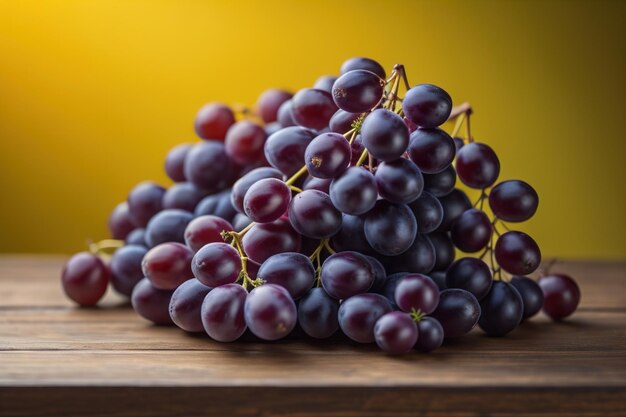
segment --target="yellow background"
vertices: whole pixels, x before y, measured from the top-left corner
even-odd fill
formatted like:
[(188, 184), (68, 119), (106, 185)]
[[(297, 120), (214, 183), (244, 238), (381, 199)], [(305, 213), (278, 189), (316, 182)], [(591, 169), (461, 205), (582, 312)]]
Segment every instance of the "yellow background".
[(193, 119), (198, 108), (207, 101), (253, 104), (260, 91), (273, 86), (295, 89), (311, 85), (319, 75), (336, 73), (343, 59), (361, 54), (377, 59), (388, 69), (395, 63), (405, 63), (412, 83), (429, 82), (443, 86), (458, 104), (468, 99), (477, 111), (472, 120), (473, 135), (493, 146), (501, 158), (503, 179), (521, 178), (535, 186), (541, 197), (537, 216), (521, 227), (536, 238), (546, 257), (583, 258), (626, 258), (625, 147), (624, 142), (626, 57), (623, 2), (527, 1), (334, 1), (286, 2), (217, 1), (3, 0), (0, 9), (0, 252), (70, 252), (82, 249), (87, 238), (105, 238), (108, 213), (133, 185), (146, 178), (168, 184), (162, 168), (163, 155), (176, 143), (194, 140)]

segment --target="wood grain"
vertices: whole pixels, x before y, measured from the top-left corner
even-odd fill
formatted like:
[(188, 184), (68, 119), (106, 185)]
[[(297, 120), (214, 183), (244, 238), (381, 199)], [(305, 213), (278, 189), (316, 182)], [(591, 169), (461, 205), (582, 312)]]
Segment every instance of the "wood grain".
[(557, 324), (540, 315), (505, 338), (488, 338), (478, 330), (430, 355), (415, 354), (397, 358), (384, 355), (373, 346), (355, 344), (340, 336), (328, 341), (309, 341), (297, 337), (273, 344), (252, 340), (230, 344), (215, 343), (202, 335), (188, 335), (175, 328), (152, 326), (134, 314), (124, 299), (109, 293), (102, 308), (86, 309), (75, 308), (62, 296), (58, 276), (64, 258), (54, 257), (0, 256), (0, 416), (122, 416), (126, 415), (191, 416), (207, 415), (224, 416), (422, 416), (626, 416), (626, 263), (564, 263), (555, 269), (575, 275), (584, 293), (580, 309), (572, 319)]

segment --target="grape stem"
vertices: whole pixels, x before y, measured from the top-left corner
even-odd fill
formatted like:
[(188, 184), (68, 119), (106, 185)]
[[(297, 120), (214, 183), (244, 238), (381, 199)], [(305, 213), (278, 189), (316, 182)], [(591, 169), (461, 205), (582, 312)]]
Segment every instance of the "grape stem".
[(106, 239), (96, 242), (88, 242), (88, 249), (92, 254), (106, 257), (110, 257), (114, 254), (116, 250), (124, 246), (125, 243), (124, 240), (110, 239)]
[(285, 184), (290, 186), (298, 180), (303, 174), (307, 172), (307, 168), (305, 164), (294, 174), (287, 180), (286, 179)]
[(239, 254), (241, 263), (241, 270), (238, 277), (237, 282), (241, 281), (241, 284), (244, 289), (247, 290), (249, 285), (253, 288), (261, 285), (265, 282), (259, 278), (253, 280), (250, 277), (247, 270), (247, 263), (249, 259), (246, 255), (244, 251), (241, 243), (239, 234), (236, 232), (223, 232), (226, 236), (230, 236), (233, 240), (234, 246), (237, 250)]
[(324, 249), (331, 254), (337, 253), (331, 247), (328, 239), (322, 239), (314, 251), (309, 257), (311, 261), (315, 262), (315, 275), (316, 287), (320, 287), (321, 283), (321, 254)]
[(414, 308), (413, 307), (409, 313), (410, 317), (416, 322), (420, 322), (425, 316), (425, 314), (420, 310), (419, 309), (417, 310)]

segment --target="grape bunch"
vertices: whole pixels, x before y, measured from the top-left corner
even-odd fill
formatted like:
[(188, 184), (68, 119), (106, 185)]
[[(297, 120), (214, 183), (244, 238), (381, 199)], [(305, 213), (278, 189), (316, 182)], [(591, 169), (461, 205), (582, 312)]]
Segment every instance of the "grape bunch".
[[(541, 264), (541, 251), (532, 237), (507, 225), (528, 220), (538, 209), (538, 194), (529, 184), (520, 180), (499, 181), (500, 162), (492, 147), (473, 138), (469, 121), (472, 109), (466, 104), (454, 108), (449, 93), (432, 84), (409, 85), (404, 67), (396, 64), (389, 75), (378, 62), (365, 58), (353, 58), (342, 64), (339, 77), (323, 76), (313, 86), (293, 93), (278, 89), (265, 90), (253, 109), (233, 109), (221, 103), (209, 103), (196, 114), (195, 130), (201, 141), (174, 146), (165, 159), (165, 171), (174, 183), (168, 189), (151, 182), (140, 182), (113, 211), (108, 220), (112, 238), (70, 258), (61, 275), (66, 294), (79, 305), (95, 305), (110, 284), (115, 291), (130, 298), (136, 313), (155, 324), (174, 324), (188, 332), (204, 332), (215, 341), (232, 342), (249, 333), (268, 342), (286, 337), (297, 327), (310, 338), (324, 339), (338, 332), (359, 343), (376, 343), (385, 353), (432, 352), (447, 339), (465, 335), (477, 325), (489, 336), (504, 336), (542, 309), (555, 320), (569, 316), (577, 307), (581, 294), (574, 280), (562, 274), (546, 275), (537, 282), (529, 277)], [(456, 122), (450, 135), (440, 127), (448, 121)], [(474, 203), (469, 199), (473, 189), (480, 194)]]

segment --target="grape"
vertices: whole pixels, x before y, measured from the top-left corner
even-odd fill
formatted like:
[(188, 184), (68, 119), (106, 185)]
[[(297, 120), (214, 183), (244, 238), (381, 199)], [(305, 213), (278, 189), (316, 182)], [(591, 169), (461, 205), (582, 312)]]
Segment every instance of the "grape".
[(364, 231), (364, 220), (362, 217), (343, 214), (342, 217), (342, 226), (338, 233), (331, 238), (331, 244), (334, 249), (339, 252), (346, 251), (356, 251), (365, 254), (375, 254), (375, 252), (367, 242)]
[(366, 213), (374, 207), (378, 196), (378, 192), (374, 176), (366, 169), (359, 167), (350, 167), (345, 172), (334, 179), (330, 186), (330, 198), (335, 207), (345, 214), (358, 215)]
[(375, 177), (379, 193), (381, 197), (391, 202), (399, 204), (405, 204), (410, 203), (417, 199), (421, 194), (423, 190), (423, 178), (421, 172), (414, 163), (407, 159), (400, 158), (396, 160), (379, 164), (375, 173)]
[(501, 267), (508, 272), (515, 275), (527, 275), (535, 271), (541, 263), (541, 252), (536, 242), (528, 235), (522, 232), (516, 231), (511, 231), (503, 234), (499, 237), (496, 243), (494, 252), (496, 260)]
[(343, 332), (351, 339), (360, 343), (371, 343), (375, 341), (374, 332), (374, 327), (379, 318), (392, 310), (390, 304), (385, 297), (378, 294), (368, 293), (356, 295), (345, 300), (339, 305), (338, 317), (339, 325)]
[(339, 299), (345, 299), (354, 295), (366, 292), (373, 285), (375, 277), (375, 272), (371, 264), (366, 257), (357, 252), (348, 251), (336, 253), (327, 258), (322, 266), (321, 273), (321, 282), (324, 289), (330, 296)]
[(532, 317), (540, 311), (544, 302), (544, 296), (541, 287), (531, 278), (523, 276), (514, 276), (509, 283), (516, 288), (522, 298), (523, 306), (523, 313), (522, 320)]
[(237, 284), (228, 284), (215, 288), (208, 293), (202, 303), (200, 316), (205, 332), (213, 339), (222, 342), (231, 342), (241, 338), (247, 327), (244, 318), (244, 305), (248, 295), (247, 291)]
[(424, 191), (428, 192), (437, 197), (443, 197), (453, 191), (456, 183), (456, 172), (453, 165), (450, 165), (440, 172), (435, 174), (423, 174), (424, 184)]
[(359, 113), (369, 111), (378, 105), (383, 97), (385, 80), (372, 72), (360, 69), (350, 71), (343, 74), (336, 80), (333, 86), (332, 93), (335, 104), (342, 110), (353, 113)]
[(465, 257), (459, 259), (450, 265), (446, 273), (446, 286), (449, 288), (460, 288), (470, 292), (480, 301), (486, 296), (490, 289), (493, 281), (490, 269), (485, 262), (477, 258)]
[(149, 247), (153, 247), (159, 244), (167, 242), (175, 242), (184, 243), (184, 232), (188, 224), (193, 218), (193, 214), (184, 210), (174, 209), (167, 209), (156, 214), (149, 222), (147, 226), (145, 239)]
[(202, 247), (193, 257), (191, 264), (191, 268), (195, 277), (202, 283), (212, 288), (236, 282), (239, 277), (241, 270), (241, 262), (239, 253), (234, 247), (222, 242), (220, 243), (210, 243)]
[(111, 283), (113, 287), (117, 292), (126, 296), (130, 296), (134, 287), (144, 276), (142, 269), (142, 259), (148, 251), (146, 247), (137, 245), (126, 245), (115, 252), (112, 257), (110, 262), (111, 278)]
[(244, 214), (238, 213), (234, 218), (232, 223), (234, 231), (240, 232), (241, 231), (251, 224), (252, 224), (252, 220), (250, 219), (246, 216)]
[(211, 289), (198, 281), (197, 279), (191, 279), (182, 283), (173, 293), (169, 305), (169, 313), (172, 320), (179, 328), (188, 332), (199, 332), (203, 331), (203, 326), (201, 318), (201, 308), (205, 297)]
[(169, 290), (164, 290), (153, 287), (148, 279), (144, 278), (134, 287), (131, 298), (131, 303), (135, 312), (145, 319), (150, 321), (158, 325), (165, 325), (172, 324), (172, 320), (169, 313), (169, 306), (173, 291)]
[(459, 137), (454, 137), (453, 139), (455, 144), (455, 148), (457, 153), (463, 147), (465, 143), (463, 139)]
[(384, 68), (377, 62), (371, 59), (362, 57), (356, 57), (347, 60), (342, 64), (340, 72), (344, 74), (350, 71), (357, 70), (366, 70), (372, 72), (382, 79), (386, 79), (386, 74)]
[(454, 289), (441, 290), (439, 303), (437, 309), (433, 312), (432, 317), (439, 321), (443, 329), (446, 338), (453, 338), (462, 336), (474, 328), (478, 321), (481, 314), (481, 309), (477, 299), (473, 294), (462, 289)]
[(248, 120), (243, 120), (236, 123), (229, 129), (225, 139), (225, 152), (235, 162), (242, 165), (255, 163), (263, 158), (264, 146), (266, 139), (266, 132), (260, 125)]
[(301, 327), (306, 334), (312, 337), (320, 339), (327, 338), (336, 332), (339, 326), (338, 321), (338, 317), (339, 301), (330, 297), (322, 288), (312, 288), (303, 296), (298, 305), (298, 321)]
[(195, 217), (206, 215), (214, 215), (222, 218), (230, 222), (237, 213), (231, 201), (231, 191), (229, 188), (218, 193), (206, 197), (198, 203), (194, 212)]
[(302, 89), (295, 94), (292, 100), (292, 116), (296, 123), (304, 127), (313, 129), (320, 130), (328, 126), (330, 119), (337, 109), (332, 97), (328, 92), (316, 89)]
[(292, 331), (296, 324), (297, 320), (297, 312), (295, 304), (288, 291), (282, 286), (271, 284), (265, 284), (253, 289), (249, 294), (245, 301), (244, 308), (244, 317), (248, 327), (255, 336), (265, 340), (277, 340), (286, 336)]
[(444, 271), (432, 271), (429, 273), (429, 277), (435, 282), (439, 289), (441, 291), (448, 288), (446, 284), (446, 272)]
[(312, 189), (320, 191), (329, 194), (330, 185), (333, 179), (326, 179), (310, 177), (304, 182), (303, 190), (307, 190)]
[(490, 336), (503, 336), (509, 333), (517, 327), (522, 320), (523, 312), (523, 302), (521, 297), (515, 287), (508, 283), (501, 281), (495, 281), (487, 295), (481, 302), (481, 315), (478, 326)]
[(200, 109), (196, 116), (195, 123), (195, 130), (198, 136), (203, 139), (210, 139), (221, 140), (225, 139), (226, 134), (231, 125), (235, 123), (234, 115), (231, 109), (226, 105), (219, 103), (209, 103)]
[(538, 282), (544, 295), (543, 312), (554, 320), (560, 320), (572, 314), (576, 309), (580, 301), (580, 291), (578, 286), (574, 280), (569, 276), (564, 274), (550, 274), (540, 278)]
[(185, 242), (190, 249), (195, 253), (208, 243), (220, 242), (224, 242), (220, 232), (227, 231), (232, 231), (233, 227), (229, 222), (217, 216), (209, 215), (205, 215), (194, 218), (188, 225), (185, 230), (184, 235)]
[(189, 212), (193, 212), (198, 204), (206, 195), (204, 191), (199, 189), (192, 183), (181, 182), (174, 184), (169, 188), (168, 188), (164, 194), (162, 203), (163, 209), (181, 209)]
[(487, 145), (482, 143), (472, 142), (462, 147), (459, 151), (457, 156), (456, 167), (457, 174), (460, 180), (465, 184), (470, 187), (478, 189), (484, 189), (494, 184), (499, 174), (500, 168), (500, 163), (494, 151)]
[(314, 283), (315, 279), (315, 269), (310, 259), (306, 256), (302, 254), (294, 252), (286, 252), (271, 256), (263, 262), (258, 272), (258, 277), (267, 283), (279, 285), (287, 289), (293, 299), (299, 299), (310, 290)]
[(443, 220), (443, 214), (444, 216), (443, 208), (439, 200), (432, 195), (426, 192), (423, 192), (420, 197), (409, 204), (409, 207), (412, 211), (416, 219), (418, 230), (421, 233), (430, 233), (437, 229)]
[(130, 218), (133, 224), (137, 227), (146, 227), (151, 218), (162, 209), (162, 199), (165, 192), (164, 188), (154, 183), (146, 181), (139, 184), (130, 191), (127, 201)]
[(398, 310), (399, 308), (395, 303), (395, 290), (400, 280), (405, 276), (410, 274), (407, 272), (400, 272), (388, 275), (383, 286), (381, 293), (390, 304), (393, 310)]
[(445, 196), (438, 198), (443, 208), (443, 219), (437, 231), (443, 231), (441, 232), (449, 231), (454, 221), (465, 211), (472, 208), (472, 204), (466, 194), (461, 190), (455, 189)]
[(387, 274), (385, 269), (381, 262), (377, 259), (375, 257), (362, 254), (367, 260), (370, 264), (374, 272), (374, 282), (368, 292), (373, 292), (378, 293), (383, 290), (387, 279)]
[(165, 160), (165, 172), (172, 181), (177, 182), (183, 182), (187, 180), (184, 173), (184, 162), (187, 154), (192, 147), (192, 144), (186, 143), (173, 147), (168, 153)]
[(291, 188), (281, 180), (274, 178), (266, 178), (258, 181), (249, 188), (245, 195), (243, 204), (245, 213), (249, 218), (258, 223), (267, 223), (275, 221), (285, 213), (291, 200)]
[(519, 180), (509, 180), (498, 184), (489, 192), (489, 205), (495, 215), (502, 220), (512, 222), (522, 222), (532, 217), (535, 213), (537, 209), (539, 200), (537, 193), (529, 184)]
[(361, 115), (361, 113), (352, 113), (339, 109), (331, 118), (329, 122), (329, 127), (331, 131), (336, 133), (343, 134), (351, 130), (352, 129), (352, 125)]
[(278, 110), (284, 102), (292, 98), (292, 94), (287, 91), (278, 89), (269, 89), (264, 91), (258, 99), (256, 105), (257, 111), (265, 123), (276, 122)]
[(469, 209), (462, 213), (453, 223), (451, 227), (451, 238), (455, 246), (464, 252), (470, 253), (479, 251), (485, 247), (490, 241), (493, 231), (493, 226), (488, 216), (482, 211), (475, 209)]
[(393, 311), (385, 314), (377, 320), (374, 329), (375, 340), (378, 346), (384, 351), (391, 354), (403, 354), (409, 352), (414, 346), (418, 339), (418, 332), (417, 325), (409, 315), (405, 313), (397, 311)]
[(332, 133), (323, 133), (318, 136), (307, 146), (304, 157), (308, 172), (314, 177), (330, 179), (337, 176), (347, 169), (351, 159), (351, 151), (350, 144), (341, 134)]
[(383, 161), (392, 161), (401, 157), (407, 149), (409, 142), (409, 132), (401, 117), (394, 113), (386, 109), (376, 109), (365, 118), (361, 127), (361, 137), (364, 145), (373, 157)]
[(187, 247), (179, 243), (171, 242), (167, 242), (156, 246), (148, 251), (143, 258), (141, 266), (144, 276), (148, 278), (151, 284), (156, 288), (166, 290), (173, 290), (185, 281), (193, 277), (191, 264), (193, 255), (192, 251)]
[(288, 213), (289, 221), (297, 232), (307, 237), (318, 239), (328, 238), (338, 232), (341, 226), (342, 217), (340, 211), (334, 207), (328, 194), (315, 190), (306, 190), (296, 195), (292, 200), (289, 206)]
[(316, 135), (314, 131), (297, 126), (283, 128), (268, 138), (265, 144), (264, 149), (265, 156), (270, 165), (280, 171), (285, 175), (290, 176), (297, 172), (302, 166), (306, 148)]
[(436, 261), (434, 248), (427, 235), (417, 234), (414, 241), (408, 250), (397, 256), (388, 258), (388, 262), (386, 264), (388, 271), (392, 273), (399, 272), (427, 273), (431, 271)]
[(435, 350), (442, 345), (444, 338), (444, 330), (440, 323), (435, 319), (431, 317), (425, 317), (417, 323), (418, 335), (418, 339), (414, 347), (417, 350), (421, 352), (430, 352)]
[(439, 271), (447, 269), (455, 259), (455, 248), (448, 234), (443, 232), (437, 232), (427, 235), (434, 248), (436, 262), (432, 268)]
[(414, 242), (417, 231), (417, 224), (414, 215), (408, 206), (393, 204), (384, 200), (378, 200), (373, 209), (366, 214), (364, 226), (365, 235), (368, 242), (375, 251), (383, 255), (390, 256), (398, 255), (408, 250)]
[(108, 226), (113, 239), (126, 239), (129, 234), (135, 229), (135, 226), (131, 219), (127, 201), (117, 205), (111, 213), (108, 219)]
[(277, 120), (279, 124), (283, 127), (287, 127), (296, 126), (296, 123), (293, 118), (292, 113), (292, 108), (293, 102), (291, 98), (281, 104), (278, 110), (277, 115)]
[(394, 293), (394, 299), (397, 306), (403, 311), (409, 313), (415, 310), (427, 315), (433, 312), (436, 308), (439, 301), (439, 289), (435, 283), (429, 276), (413, 273), (405, 276), (400, 279), (397, 284)]
[(249, 258), (259, 263), (262, 263), (271, 256), (283, 252), (298, 252), (300, 248), (301, 240), (300, 236), (292, 227), (288, 221), (280, 219), (274, 222), (262, 224), (255, 224), (244, 236), (242, 240), (243, 248)]
[(208, 140), (194, 145), (189, 151), (185, 159), (184, 167), (185, 177), (196, 186), (210, 193), (219, 191), (227, 187), (230, 178), (233, 172), (233, 165), (225, 150), (224, 144), (213, 140)]
[(332, 94), (332, 88), (334, 83), (337, 79), (338, 77), (327, 75), (326, 76), (322, 76), (317, 79), (313, 86), (314, 89), (317, 89), (325, 91)]
[(410, 134), (410, 141), (407, 149), (409, 157), (418, 167), (423, 173), (430, 174), (435, 174), (441, 172), (450, 166), (455, 156), (455, 147), (452, 138), (444, 131), (438, 128), (427, 129), (425, 128), (420, 128)]
[(93, 306), (104, 296), (109, 282), (110, 272), (107, 266), (96, 256), (87, 252), (80, 252), (71, 257), (64, 266), (61, 279), (63, 288), (67, 296), (73, 301), (82, 306)]
[(262, 179), (269, 178), (282, 179), (282, 174), (277, 169), (270, 167), (262, 167), (251, 170), (235, 182), (232, 188), (231, 195), (231, 202), (235, 209), (241, 213), (244, 213), (243, 203), (244, 197), (249, 188), (255, 183)]
[(132, 231), (126, 238), (125, 243), (127, 245), (137, 245), (146, 247), (148, 246), (146, 242), (145, 237), (146, 229), (142, 228), (138, 228)]
[(439, 87), (431, 84), (419, 84), (412, 88), (406, 93), (402, 104), (402, 108), (406, 117), (420, 127), (431, 128), (439, 126), (445, 122), (450, 115), (452, 108), (452, 101), (448, 93)]

